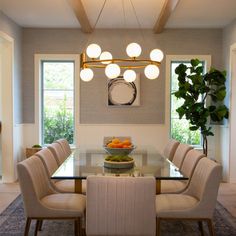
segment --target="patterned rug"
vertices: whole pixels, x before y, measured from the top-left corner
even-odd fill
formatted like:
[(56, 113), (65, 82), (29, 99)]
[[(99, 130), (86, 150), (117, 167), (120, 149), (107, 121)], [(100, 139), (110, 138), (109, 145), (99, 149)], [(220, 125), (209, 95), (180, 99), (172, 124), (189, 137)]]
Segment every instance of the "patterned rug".
[[(18, 196), (7, 208), (0, 216), (0, 236), (22, 236), (24, 231), (25, 222), (23, 205), (21, 196)], [(214, 213), (214, 217), (215, 231), (217, 236), (236, 236), (236, 218), (232, 217), (228, 211), (218, 202)], [(161, 227), (161, 236), (194, 236), (200, 235), (198, 228), (197, 222), (189, 222), (171, 221), (167, 222), (162, 220)], [(42, 231), (37, 234), (40, 236), (73, 236), (73, 221), (44, 221), (43, 227)], [(33, 235), (35, 225), (32, 223), (30, 230), (30, 235)], [(206, 224), (204, 224), (205, 235), (209, 235)]]

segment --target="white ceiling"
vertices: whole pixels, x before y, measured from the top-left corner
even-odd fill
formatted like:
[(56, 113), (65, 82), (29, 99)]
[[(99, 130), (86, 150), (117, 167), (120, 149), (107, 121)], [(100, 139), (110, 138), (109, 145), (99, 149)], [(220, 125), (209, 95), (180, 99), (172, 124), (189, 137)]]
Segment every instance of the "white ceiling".
[[(42, 27), (79, 28), (80, 24), (76, 18), (74, 13), (67, 1), (68, 0), (0, 0), (0, 9), (8, 16), (21, 26), (26, 27)], [(165, 28), (220, 28), (225, 26), (236, 18), (236, 0), (180, 0), (180, 1), (175, 10), (170, 17)], [(122, 7), (122, 0), (107, 0), (105, 7), (99, 20), (96, 28), (139, 28), (130, 0), (124, 0), (125, 12)], [(153, 28), (161, 10), (164, 0), (132, 0), (135, 9), (142, 28)], [(96, 20), (104, 0), (82, 0), (91, 25), (94, 26)], [(124, 18), (124, 11), (125, 13), (126, 17)]]

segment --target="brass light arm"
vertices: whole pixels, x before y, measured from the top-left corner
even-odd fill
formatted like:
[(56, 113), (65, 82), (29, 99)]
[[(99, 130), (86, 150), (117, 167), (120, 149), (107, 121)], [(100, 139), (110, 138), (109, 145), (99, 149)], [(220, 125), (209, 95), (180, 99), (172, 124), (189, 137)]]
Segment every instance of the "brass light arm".
[(136, 69), (139, 68), (143, 68), (149, 64), (153, 64), (159, 66), (160, 66), (161, 63), (157, 61), (155, 61), (148, 59), (138, 59), (134, 58), (130, 59), (131, 58), (127, 59), (116, 58), (103, 60), (96, 59), (88, 60), (86, 62), (86, 57), (85, 53), (82, 53), (80, 57), (81, 61), (80, 62), (81, 68), (104, 68), (108, 65), (106, 64), (102, 64), (102, 62), (122, 63), (126, 63), (124, 64), (119, 65), (121, 69), (122, 68), (130, 69), (132, 68)]

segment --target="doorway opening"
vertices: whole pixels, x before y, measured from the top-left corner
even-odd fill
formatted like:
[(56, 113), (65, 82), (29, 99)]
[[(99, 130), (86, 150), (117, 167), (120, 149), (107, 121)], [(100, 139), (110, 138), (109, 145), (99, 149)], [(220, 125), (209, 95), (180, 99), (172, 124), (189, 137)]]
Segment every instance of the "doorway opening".
[(2, 182), (14, 182), (16, 178), (15, 173), (13, 149), (13, 133), (14, 123), (13, 116), (14, 118), (13, 111), (13, 56), (14, 40), (9, 36), (3, 32), (0, 31), (0, 119), (1, 123), (0, 144), (0, 174)]

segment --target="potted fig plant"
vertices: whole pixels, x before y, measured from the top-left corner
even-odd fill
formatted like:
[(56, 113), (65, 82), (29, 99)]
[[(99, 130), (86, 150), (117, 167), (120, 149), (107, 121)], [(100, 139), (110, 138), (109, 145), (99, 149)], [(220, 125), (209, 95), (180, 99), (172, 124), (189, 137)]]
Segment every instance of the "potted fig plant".
[(192, 59), (190, 67), (184, 64), (180, 64), (175, 70), (175, 72), (178, 76), (178, 85), (179, 87), (177, 91), (173, 93), (178, 99), (183, 99), (183, 104), (176, 110), (179, 115), (180, 120), (184, 116), (189, 121), (190, 125), (189, 130), (194, 131), (200, 129), (202, 137), (203, 147), (203, 152), (207, 155), (208, 151), (208, 147), (207, 136), (214, 136), (211, 125), (210, 120), (214, 122), (221, 122), (224, 118), (228, 120), (229, 111), (227, 107), (222, 103), (226, 95), (226, 89), (225, 85), (226, 79), (226, 72), (211, 68), (210, 71), (204, 74), (204, 68), (200, 60), (196, 59)]

